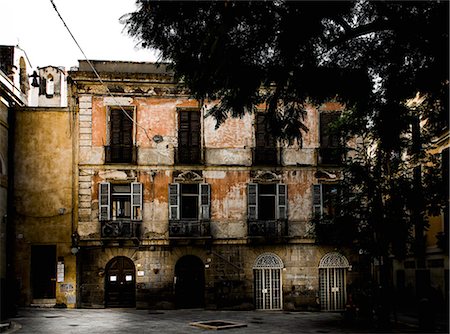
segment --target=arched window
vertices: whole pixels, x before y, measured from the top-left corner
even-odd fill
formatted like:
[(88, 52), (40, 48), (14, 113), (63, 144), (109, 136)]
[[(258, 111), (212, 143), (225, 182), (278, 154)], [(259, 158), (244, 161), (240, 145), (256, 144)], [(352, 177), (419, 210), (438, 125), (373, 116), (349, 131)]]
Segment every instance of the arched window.
[(272, 253), (264, 253), (259, 255), (253, 266), (254, 278), (254, 294), (256, 309), (267, 310), (277, 310), (282, 309), (282, 283), (281, 274), (284, 266), (280, 257)]
[(323, 256), (319, 264), (319, 275), (320, 299), (321, 309), (327, 311), (339, 311), (344, 310), (347, 296), (346, 291), (346, 275), (347, 271), (350, 266), (348, 261), (345, 256), (336, 252), (331, 252)]
[(52, 75), (50, 74), (49, 74), (46, 79), (46, 95), (49, 96), (53, 96), (54, 94), (54, 79)]

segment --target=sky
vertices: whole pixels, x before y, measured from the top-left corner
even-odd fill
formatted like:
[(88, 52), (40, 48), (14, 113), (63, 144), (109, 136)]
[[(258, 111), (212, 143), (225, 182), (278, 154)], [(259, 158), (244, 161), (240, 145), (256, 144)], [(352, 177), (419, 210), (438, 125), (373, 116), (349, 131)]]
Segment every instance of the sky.
[[(85, 58), (73, 40), (51, 4), (50, 0), (0, 0), (0, 5), (3, 16), (0, 21), (0, 45), (19, 45), (26, 53), (33, 68), (42, 67), (49, 65), (58, 66), (63, 66), (68, 70), (73, 66), (77, 66), (79, 59)], [(136, 42), (123, 31), (124, 25), (119, 22), (119, 18), (124, 14), (135, 11), (135, 0), (53, 0), (58, 10), (83, 50), (89, 60), (97, 60), (156, 61), (157, 57), (155, 52), (138, 48)]]

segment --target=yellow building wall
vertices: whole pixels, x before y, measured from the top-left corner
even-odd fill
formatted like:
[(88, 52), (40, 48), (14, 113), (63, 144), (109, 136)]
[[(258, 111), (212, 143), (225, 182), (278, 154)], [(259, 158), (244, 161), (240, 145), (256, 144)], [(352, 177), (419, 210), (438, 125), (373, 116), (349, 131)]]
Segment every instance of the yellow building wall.
[(16, 233), (16, 275), (19, 285), (19, 304), (28, 305), (33, 304), (33, 294), (31, 282), (32, 277), (31, 268), (31, 248), (35, 245), (56, 245), (56, 256), (55, 263), (64, 260), (64, 280), (58, 283), (56, 277), (54, 282), (56, 290), (56, 304), (65, 304), (69, 307), (76, 307), (76, 257), (71, 254), (72, 218), (72, 140), (73, 133), (72, 117), (68, 109), (60, 108), (27, 108), (16, 111), (15, 145), (14, 150), (15, 175), (14, 196)]

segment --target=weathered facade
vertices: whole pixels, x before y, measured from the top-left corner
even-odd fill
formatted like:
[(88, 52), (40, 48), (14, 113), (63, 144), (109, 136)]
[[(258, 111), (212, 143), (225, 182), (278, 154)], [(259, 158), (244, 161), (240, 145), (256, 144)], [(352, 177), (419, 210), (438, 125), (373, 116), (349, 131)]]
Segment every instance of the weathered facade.
[(284, 146), (268, 135), (264, 127), (264, 109), (239, 119), (230, 118), (217, 130), (213, 119), (205, 117), (209, 104), (202, 106), (190, 97), (185, 88), (174, 81), (173, 76), (164, 65), (123, 62), (93, 62), (104, 83), (98, 80), (87, 62), (81, 60), (79, 70), (70, 72), (69, 103), (77, 106), (76, 150), (76, 243), (78, 263), (78, 306), (83, 307), (105, 307), (126, 306), (147, 308), (180, 307), (223, 307), (269, 309), (312, 309), (339, 310), (345, 307), (346, 286), (352, 279), (351, 265), (355, 258), (346, 250), (316, 245), (310, 220), (314, 214), (324, 214), (329, 208), (331, 197), (340, 178), (339, 155), (331, 137), (325, 130), (327, 123), (342, 109), (338, 104), (329, 103), (318, 109), (309, 108), (306, 120), (309, 132), (304, 135), (303, 146)]

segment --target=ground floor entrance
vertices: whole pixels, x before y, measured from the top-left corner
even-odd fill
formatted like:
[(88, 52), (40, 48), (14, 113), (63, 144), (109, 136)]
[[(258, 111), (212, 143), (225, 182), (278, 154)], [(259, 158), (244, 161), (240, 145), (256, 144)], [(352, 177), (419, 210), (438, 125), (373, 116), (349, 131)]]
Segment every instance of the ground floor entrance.
[(180, 258), (177, 262), (175, 268), (175, 277), (174, 281), (175, 285), (175, 303), (177, 308), (200, 308), (204, 307), (205, 281), (204, 268), (204, 264), (198, 257), (191, 255), (187, 255)]
[(33, 245), (31, 248), (31, 283), (33, 299), (54, 299), (56, 296), (56, 245)]
[(135, 267), (133, 261), (128, 258), (123, 256), (119, 256), (112, 259), (106, 266), (105, 289), (105, 307), (135, 307), (136, 303), (135, 296), (136, 283), (135, 274)]

